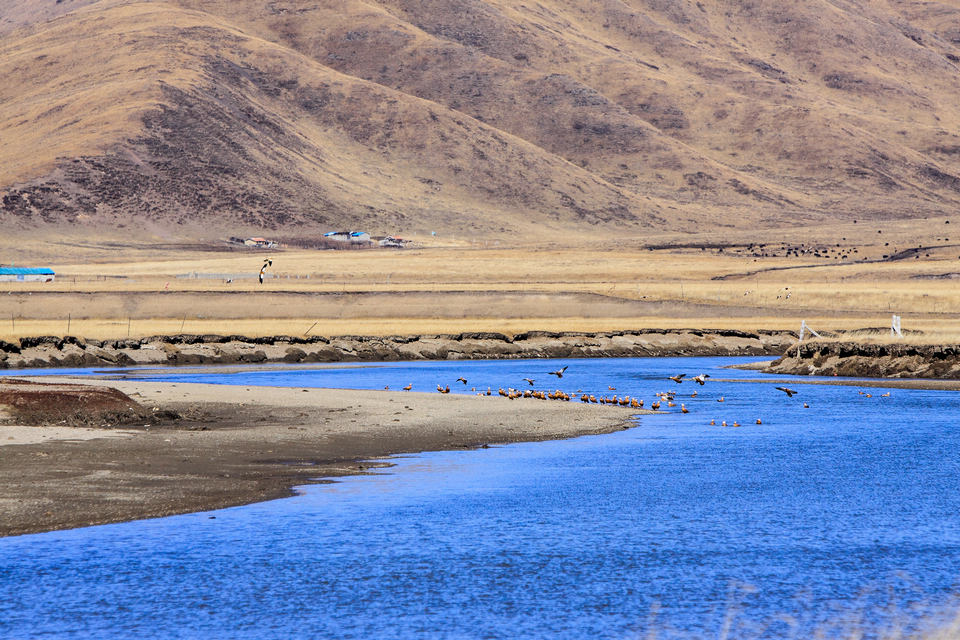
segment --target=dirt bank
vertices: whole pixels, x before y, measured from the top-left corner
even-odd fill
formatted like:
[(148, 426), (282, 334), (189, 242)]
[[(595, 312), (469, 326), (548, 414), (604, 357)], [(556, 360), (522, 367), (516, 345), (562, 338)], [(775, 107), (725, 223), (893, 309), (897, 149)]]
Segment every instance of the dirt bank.
[(368, 460), (399, 453), (476, 447), (491, 444), (564, 438), (612, 431), (629, 426), (633, 415), (649, 412), (615, 406), (567, 402), (390, 391), (367, 391), (256, 387), (120, 381), (85, 381), (93, 385), (116, 389), (134, 402), (146, 417), (141, 421), (78, 421), (75, 428), (56, 422), (48, 426), (24, 426), (8, 415), (0, 430), (0, 535), (14, 535), (220, 508), (291, 495), (293, 487), (340, 475), (363, 473), (379, 464)]
[(767, 364), (763, 370), (770, 373), (804, 375), (890, 378), (960, 379), (960, 345), (865, 344), (849, 341), (814, 341), (790, 348), (782, 357)]
[(727, 356), (780, 354), (797, 339), (794, 333), (771, 331), (750, 332), (731, 330), (674, 330), (645, 329), (629, 332), (584, 333), (535, 331), (510, 336), (498, 333), (464, 333), (453, 335), (299, 337), (283, 336), (256, 338), (232, 335), (176, 335), (112, 341), (87, 340), (82, 338), (46, 336), (21, 338), (17, 343), (0, 341), (0, 368), (19, 368), (160, 365), (256, 363), (261, 362), (316, 362), (536, 358), (562, 358), (645, 356)]

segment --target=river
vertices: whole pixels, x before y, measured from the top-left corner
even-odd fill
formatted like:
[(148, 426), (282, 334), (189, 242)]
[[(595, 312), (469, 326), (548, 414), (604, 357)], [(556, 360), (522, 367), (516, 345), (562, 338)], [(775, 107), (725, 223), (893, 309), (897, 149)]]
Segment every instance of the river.
[[(650, 405), (656, 391), (676, 390), (675, 407), (666, 415), (640, 416), (634, 428), (608, 435), (401, 457), (383, 474), (306, 487), (294, 498), (205, 513), (0, 539), (0, 637), (435, 638), (736, 638), (881, 637), (897, 628), (912, 632), (954, 614), (960, 574), (960, 396), (955, 392), (803, 384), (791, 398), (756, 373), (723, 368), (745, 360), (726, 358), (621, 359), (430, 362), (297, 367), (253, 367), (226, 374), (214, 368), (125, 371), (125, 375), (155, 379), (253, 385), (431, 389), (444, 382), (456, 392), (523, 385), (529, 376), (539, 388), (641, 397)], [(711, 376), (702, 388), (688, 379), (700, 372)], [(681, 385), (665, 379), (682, 371), (689, 375)], [(562, 381), (547, 372), (569, 366)]]

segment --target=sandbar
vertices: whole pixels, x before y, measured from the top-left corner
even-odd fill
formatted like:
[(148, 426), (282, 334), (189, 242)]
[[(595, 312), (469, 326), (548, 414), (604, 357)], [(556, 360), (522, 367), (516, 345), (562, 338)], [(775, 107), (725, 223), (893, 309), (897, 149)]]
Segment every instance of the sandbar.
[(0, 425), (0, 535), (9, 536), (222, 508), (293, 495), (296, 486), (327, 481), (338, 476), (374, 472), (390, 463), (382, 458), (401, 453), (471, 448), (515, 442), (566, 438), (617, 431), (635, 424), (633, 416), (647, 412), (625, 407), (527, 399), (418, 392), (262, 387), (91, 379), (85, 377), (82, 382), (118, 388), (150, 411), (171, 411), (180, 417), (159, 423), (129, 424), (115, 428)]

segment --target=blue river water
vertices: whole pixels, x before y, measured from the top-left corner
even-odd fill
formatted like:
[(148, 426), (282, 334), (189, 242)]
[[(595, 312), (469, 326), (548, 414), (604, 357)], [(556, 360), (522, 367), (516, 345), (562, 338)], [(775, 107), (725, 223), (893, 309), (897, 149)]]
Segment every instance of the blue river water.
[[(722, 368), (743, 359), (717, 358), (430, 362), (242, 369), (233, 374), (211, 369), (126, 370), (123, 375), (172, 381), (281, 386), (432, 390), (447, 383), (454, 392), (523, 385), (522, 377), (535, 378), (537, 388), (637, 396), (651, 402), (656, 391), (675, 390), (677, 407), (665, 415), (641, 416), (629, 431), (567, 440), (398, 457), (394, 467), (378, 475), (306, 487), (294, 498), (211, 512), (0, 539), (0, 637), (5, 638), (407, 638), (735, 638), (884, 637), (893, 630), (920, 631), (956, 614), (960, 580), (960, 393), (813, 384), (789, 384), (799, 393), (790, 399), (759, 373)], [(711, 374), (705, 386), (665, 379), (680, 372)], [(568, 364), (563, 380), (546, 373)]]

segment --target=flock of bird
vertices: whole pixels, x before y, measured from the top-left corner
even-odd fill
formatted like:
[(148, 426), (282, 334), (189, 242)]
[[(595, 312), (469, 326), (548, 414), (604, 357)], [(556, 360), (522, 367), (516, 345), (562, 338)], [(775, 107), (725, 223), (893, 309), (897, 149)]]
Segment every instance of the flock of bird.
[[(527, 388), (519, 389), (513, 387), (501, 388), (496, 391), (497, 395), (511, 399), (530, 398), (544, 400), (572, 401), (579, 398), (580, 403), (614, 405), (638, 409), (645, 408), (645, 400), (628, 395), (606, 394), (598, 395), (578, 390), (572, 393), (565, 392), (559, 389), (548, 391)], [(649, 404), (649, 410), (658, 411), (675, 408), (677, 404), (678, 392), (674, 390), (655, 393), (655, 400)], [(666, 377), (675, 383), (680, 384), (686, 380), (695, 382), (703, 387), (710, 374), (701, 374), (688, 378), (685, 373)], [(784, 393), (790, 399), (799, 392), (784, 386), (778, 386), (774, 388)], [(495, 392), (489, 387), (484, 391), (478, 391), (475, 387), (470, 389), (480, 396), (492, 396)], [(729, 422), (722, 420), (718, 426), (725, 427), (741, 427), (741, 423), (737, 421)], [(547, 373), (561, 379), (568, 366)], [(450, 392), (450, 385), (437, 385), (437, 391), (445, 394)], [(685, 414), (691, 413), (684, 402), (679, 402), (679, 412)], [(521, 379), (530, 387), (534, 386), (536, 379), (527, 377)], [(469, 381), (461, 376), (455, 380), (465, 386)], [(859, 390), (858, 394), (870, 399), (873, 395)], [(721, 404), (727, 400), (722, 394), (715, 400)], [(688, 398), (698, 397), (698, 391), (694, 390)], [(717, 426), (717, 420), (711, 419), (708, 425)], [(409, 383), (403, 390), (409, 391), (414, 387)], [(763, 424), (762, 419), (756, 418), (755, 425)], [(616, 391), (615, 387), (608, 385), (608, 391)], [(882, 393), (880, 397), (889, 397), (891, 393)], [(809, 403), (803, 402), (803, 408), (810, 408)]]

